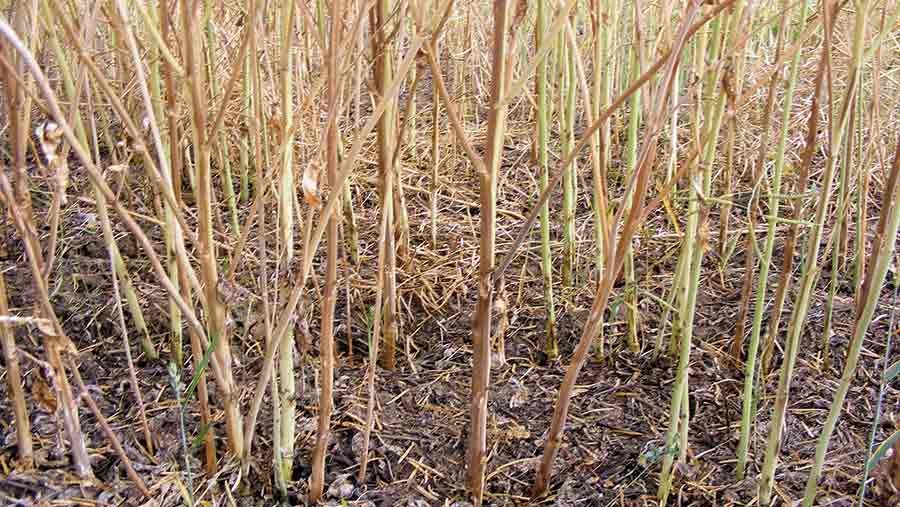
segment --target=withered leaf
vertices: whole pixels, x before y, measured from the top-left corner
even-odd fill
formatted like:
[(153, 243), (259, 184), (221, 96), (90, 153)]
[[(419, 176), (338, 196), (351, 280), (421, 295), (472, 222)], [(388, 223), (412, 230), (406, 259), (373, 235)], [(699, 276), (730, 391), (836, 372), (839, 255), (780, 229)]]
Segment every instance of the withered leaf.
[(51, 413), (56, 411), (58, 407), (58, 401), (55, 395), (42, 376), (38, 375), (32, 384), (32, 396), (39, 404), (44, 409)]
[(321, 206), (321, 199), (318, 193), (318, 172), (315, 167), (315, 164), (312, 163), (307, 165), (303, 172), (302, 181), (302, 186), (305, 202), (311, 207), (317, 209)]

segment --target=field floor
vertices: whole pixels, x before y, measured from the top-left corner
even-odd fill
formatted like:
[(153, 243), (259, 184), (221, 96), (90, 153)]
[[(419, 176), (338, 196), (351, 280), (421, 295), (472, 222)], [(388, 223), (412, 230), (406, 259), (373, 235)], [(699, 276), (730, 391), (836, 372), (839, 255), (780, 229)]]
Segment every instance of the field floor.
[[(378, 370), (377, 418), (368, 478), (362, 485), (355, 480), (366, 400), (367, 312), (374, 300), (377, 201), (372, 160), (353, 178), (355, 207), (360, 227), (360, 263), (340, 270), (333, 429), (327, 471), (329, 505), (465, 505), (464, 466), (472, 358), (470, 326), (476, 293), (478, 208), (476, 175), (463, 160), (441, 172), (437, 247), (431, 246), (429, 209), (430, 161), (406, 153), (403, 177), (410, 224), (409, 249), (399, 258), (398, 275), (402, 329), (395, 371)], [(179, 417), (165, 364), (137, 355), (137, 374), (155, 442), (152, 455), (142, 439), (114, 305), (106, 251), (86, 177), (74, 164), (68, 205), (63, 208), (58, 257), (51, 280), (51, 299), (64, 327), (79, 348), (79, 371), (136, 469), (156, 496), (141, 499), (93, 415), (82, 405), (80, 414), (98, 483), (80, 485), (73, 474), (59, 421), (50, 410), (38, 362), (22, 360), (38, 458), (36, 470), (14, 471), (15, 441), (5, 380), (0, 385), (0, 504), (9, 506), (106, 505), (182, 506), (185, 483)], [(671, 357), (654, 353), (680, 241), (664, 211), (652, 214), (637, 238), (641, 354), (625, 347), (624, 304), (606, 317), (606, 358), (588, 362), (580, 376), (549, 496), (541, 504), (567, 506), (653, 506), (675, 372)], [(593, 296), (593, 236), (589, 166), (582, 160), (578, 202), (579, 276), (574, 288), (555, 290), (561, 360), (547, 361), (543, 354), (544, 308), (536, 229), (506, 274), (504, 297), (508, 307), (504, 365), (497, 356), (491, 373), (487, 497), (490, 506), (526, 505), (558, 390)], [(718, 209), (713, 210), (695, 323), (690, 371), (690, 413), (689, 465), (677, 467), (673, 506), (756, 506), (756, 486), (782, 354), (779, 347), (758, 406), (749, 479), (737, 483), (734, 473), (740, 419), (743, 372), (729, 356), (744, 277), (745, 193), (738, 193), (729, 240), (738, 242), (729, 259), (718, 256)], [(815, 445), (842, 370), (854, 314), (850, 264), (845, 268), (835, 305), (830, 366), (822, 361), (823, 325), (831, 262), (827, 256), (802, 337), (776, 479), (777, 505), (789, 506), (801, 497)], [(891, 276), (865, 343), (861, 363), (828, 455), (819, 506), (851, 506), (856, 500), (875, 412), (892, 308)], [(222, 405), (210, 383), (220, 461), (216, 476), (202, 475), (202, 436), (195, 402), (183, 415), (197, 505), (274, 505), (271, 465), (271, 408), (267, 397), (261, 413), (250, 478), (240, 478), (238, 464), (225, 455)], [(305, 315), (313, 337), (312, 352), (298, 371), (297, 451), (289, 503), (304, 504), (317, 414), (319, 316), (316, 310)], [(251, 248), (237, 281), (250, 295), (232, 308), (235, 373), (245, 411), (261, 367), (262, 343), (254, 329), (257, 262)], [(536, 192), (528, 144), (508, 146), (498, 193), (498, 258), (508, 249)], [(134, 239), (116, 222), (117, 235), (162, 359), (168, 361), (166, 299)], [(34, 299), (21, 242), (8, 220), (0, 228), (0, 258), (6, 271), (13, 314), (29, 315)], [(120, 195), (141, 223), (159, 239), (152, 199), (137, 168), (125, 178)], [(895, 384), (886, 386), (876, 437), (878, 443), (893, 431), (900, 391)], [(15, 340), (23, 351), (39, 359), (44, 352), (38, 330), (18, 327)], [(869, 488), (868, 505), (898, 505), (878, 470)], [(43, 225), (51, 201), (46, 182), (36, 176), (33, 205)], [(769, 287), (777, 286), (785, 227), (780, 227)], [(319, 263), (306, 308), (316, 308), (324, 277)], [(792, 305), (789, 297), (782, 320), (782, 344)], [(227, 256), (234, 235), (226, 235), (221, 247)], [(668, 323), (662, 335), (665, 351), (672, 331)], [(511, 139), (528, 136), (511, 124)], [(132, 352), (140, 354), (135, 335), (130, 334)], [(242, 203), (242, 219), (250, 207)]]

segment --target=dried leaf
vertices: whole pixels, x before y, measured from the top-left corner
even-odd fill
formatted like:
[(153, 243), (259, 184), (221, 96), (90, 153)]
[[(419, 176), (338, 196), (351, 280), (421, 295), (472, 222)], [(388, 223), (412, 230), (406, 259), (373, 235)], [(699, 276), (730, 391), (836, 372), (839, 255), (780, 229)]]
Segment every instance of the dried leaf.
[(315, 164), (310, 163), (304, 170), (302, 180), (302, 187), (305, 201), (311, 208), (318, 209), (321, 205), (321, 199), (318, 193), (318, 172), (315, 167)]
[(77, 348), (72, 340), (65, 335), (61, 335), (56, 331), (55, 327), (50, 319), (41, 318), (37, 318), (32, 320), (41, 333), (51, 340), (55, 339), (58, 345), (65, 351), (76, 355), (78, 352)]
[(41, 375), (37, 375), (32, 385), (32, 397), (46, 410), (52, 413), (56, 411), (58, 407), (58, 402), (56, 397)]
[(244, 300), (248, 296), (249, 291), (239, 285), (224, 278), (220, 278), (218, 282), (217, 287), (220, 302), (228, 306), (232, 306)]
[(530, 438), (531, 434), (526, 428), (514, 422), (512, 422), (506, 431), (506, 437), (510, 440), (521, 440)]
[(283, 130), (283, 125), (280, 119), (276, 118), (270, 118), (268, 122), (268, 126), (273, 135), (278, 138)]
[(34, 320), (36, 326), (40, 332), (46, 336), (50, 337), (57, 336), (57, 333), (51, 321), (48, 319), (39, 318)]
[(66, 188), (68, 187), (69, 179), (69, 172), (68, 163), (63, 159), (59, 159), (59, 163), (57, 165), (55, 178), (56, 180), (57, 190), (60, 194), (60, 201), (63, 206), (67, 204)]
[(520, 384), (516, 389), (510, 398), (509, 405), (510, 408), (516, 408), (520, 407), (524, 405), (528, 402), (529, 396), (529, 390), (525, 386)]
[(69, 177), (69, 172), (68, 165), (65, 159), (60, 156), (59, 152), (63, 134), (63, 130), (54, 121), (47, 121), (39, 125), (35, 130), (35, 134), (38, 139), (38, 143), (47, 162), (47, 167), (53, 174), (58, 191), (60, 195), (60, 200), (63, 205), (67, 204), (67, 200), (65, 192), (68, 185)]
[(58, 152), (62, 134), (62, 130), (54, 121), (46, 121), (35, 129), (35, 133), (42, 151), (47, 161), (48, 166), (52, 168), (54, 166), (58, 156)]

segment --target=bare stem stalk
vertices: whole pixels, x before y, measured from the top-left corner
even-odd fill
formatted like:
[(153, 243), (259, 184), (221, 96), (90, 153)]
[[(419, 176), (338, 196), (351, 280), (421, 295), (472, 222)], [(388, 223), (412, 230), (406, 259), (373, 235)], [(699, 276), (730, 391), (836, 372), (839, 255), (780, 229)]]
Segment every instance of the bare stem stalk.
[[(16, 432), (18, 459), (19, 465), (28, 470), (33, 466), (34, 460), (33, 443), (29, 416), (25, 398), (20, 365), (13, 334), (8, 324), (0, 322), (0, 341), (2, 345), (7, 374), (7, 382), (9, 389), (11, 402), (13, 409)], [(5, 273), (0, 272), (0, 315), (9, 316), (5, 278)]]

